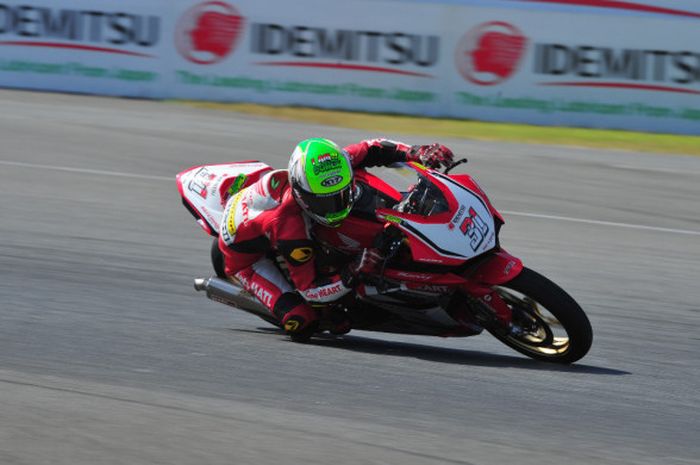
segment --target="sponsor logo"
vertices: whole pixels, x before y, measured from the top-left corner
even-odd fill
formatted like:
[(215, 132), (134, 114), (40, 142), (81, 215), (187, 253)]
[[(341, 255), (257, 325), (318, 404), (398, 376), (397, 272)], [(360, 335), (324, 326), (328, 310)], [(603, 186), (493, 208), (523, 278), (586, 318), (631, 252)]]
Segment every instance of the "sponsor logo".
[(293, 260), (301, 264), (306, 262), (310, 260), (313, 256), (313, 249), (310, 247), (299, 247), (291, 250), (290, 256)]
[(478, 25), (466, 33), (457, 45), (455, 53), (455, 65), (462, 76), (471, 83), (483, 86), (498, 85), (514, 76), (520, 69), (526, 55), (532, 57), (531, 68), (536, 76), (543, 78), (537, 84), (543, 86), (581, 87), (607, 89), (626, 89), (669, 92), (700, 95), (700, 53), (689, 48), (670, 50), (657, 47), (643, 48), (623, 48), (583, 42), (575, 43), (535, 43), (530, 46), (528, 38), (514, 25), (499, 20)]
[(349, 290), (343, 286), (342, 282), (338, 282), (327, 286), (311, 289), (303, 292), (306, 300), (313, 301), (328, 301), (333, 300), (338, 297), (346, 293)]
[[(625, 88), (641, 90), (661, 91), (700, 94), (700, 90), (677, 86), (697, 84), (700, 82), (700, 52), (687, 50), (639, 49), (605, 47), (589, 45), (575, 45), (556, 43), (539, 43), (535, 45), (534, 62), (534, 70), (536, 74), (550, 79), (539, 85), (610, 88)], [(572, 79), (567, 81), (559, 81), (565, 77)], [(556, 81), (551, 78), (556, 77)]]
[(269, 308), (273, 307), (272, 306), (272, 294), (266, 290), (257, 283), (253, 281), (250, 286), (250, 292), (253, 293), (258, 300)]
[(274, 177), (272, 177), (270, 181), (270, 185), (273, 190), (275, 190), (279, 187), (280, 183), (278, 179)]
[(428, 280), (433, 278), (435, 276), (428, 274), (409, 272), (405, 272), (401, 271), (403, 272), (397, 272), (396, 275), (397, 277), (416, 280)]
[(309, 67), (388, 73), (422, 77), (434, 77), (425, 73), (401, 69), (406, 66), (432, 68), (439, 62), (439, 36), (394, 32), (344, 29), (332, 29), (308, 25), (287, 25), (268, 23), (256, 23), (251, 26), (251, 51), (255, 54), (267, 56), (284, 57), (284, 61), (259, 62), (258, 65)]
[(236, 177), (233, 182), (229, 188), (227, 192), (229, 196), (233, 195), (240, 191), (243, 187), (247, 179), (247, 177), (245, 174), (241, 174)]
[(448, 286), (440, 285), (431, 285), (428, 284), (424, 285), (420, 285), (411, 289), (418, 291), (431, 293), (442, 294), (449, 292), (450, 288)]
[[(241, 201), (243, 190), (234, 196), (230, 201), (227, 207), (225, 212), (226, 222), (226, 228), (224, 228), (224, 233), (223, 238), (226, 243), (232, 241), (237, 231), (236, 217), (237, 205)], [(247, 207), (246, 210), (244, 213), (247, 213)], [(244, 202), (244, 207), (246, 207)]]
[[(67, 49), (106, 53), (110, 53), (152, 58), (152, 55), (124, 49), (128, 47), (151, 48), (157, 45), (160, 39), (161, 23), (159, 16), (134, 14), (127, 11), (106, 11), (95, 8), (84, 10), (43, 6), (0, 4), (0, 45), (25, 46)], [(17, 40), (6, 40), (14, 35)]]
[(386, 221), (398, 224), (400, 224), (402, 223), (402, 219), (393, 215), (387, 215), (384, 217), (385, 221)]
[(218, 225), (220, 218), (215, 217), (209, 210), (206, 206), (200, 204), (199, 208), (201, 212), (205, 214), (208, 223), (212, 225)]
[(290, 332), (294, 332), (298, 330), (301, 324), (301, 322), (297, 320), (293, 319), (290, 319), (285, 323), (284, 328), (285, 330)]
[(338, 175), (327, 178), (321, 182), (321, 185), (325, 187), (331, 187), (336, 185), (342, 182), (344, 178), (339, 175)]
[(485, 86), (498, 84), (510, 78), (518, 69), (526, 50), (527, 39), (520, 30), (511, 24), (499, 21), (494, 21), (481, 24), (467, 32), (458, 43), (455, 54), (455, 63), (461, 75), (467, 80), (475, 84)]
[(465, 205), (460, 205), (458, 211), (455, 215), (451, 221), (451, 224), (455, 224), (459, 222), (459, 221), (462, 217), (466, 209)]
[(325, 154), (311, 159), (312, 169), (313, 173), (317, 175), (337, 170), (341, 168), (341, 162), (339, 154)]
[(218, 63), (224, 59), (234, 50), (242, 31), (245, 20), (232, 5), (222, 1), (207, 1), (194, 6), (185, 12), (179, 20), (176, 28), (175, 37), (176, 46), (180, 54), (187, 60), (197, 64), (206, 65)]

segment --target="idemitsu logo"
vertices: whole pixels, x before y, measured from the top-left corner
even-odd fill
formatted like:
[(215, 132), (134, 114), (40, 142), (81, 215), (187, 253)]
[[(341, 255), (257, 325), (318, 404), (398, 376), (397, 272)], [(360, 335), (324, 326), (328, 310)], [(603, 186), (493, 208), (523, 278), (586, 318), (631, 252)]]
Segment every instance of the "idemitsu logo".
[(210, 1), (196, 5), (185, 12), (177, 24), (175, 41), (178, 50), (183, 57), (192, 62), (199, 64), (213, 64), (219, 62), (228, 56), (235, 47), (244, 25), (244, 19), (233, 6), (221, 1)]
[(151, 53), (143, 53), (157, 46), (160, 38), (160, 19), (157, 15), (137, 14), (125, 10), (75, 9), (52, 6), (14, 5), (0, 3), (0, 45), (60, 49), (125, 55), (152, 58)]
[(518, 68), (526, 49), (527, 39), (520, 30), (508, 23), (495, 21), (481, 24), (467, 32), (458, 43), (455, 54), (455, 65), (464, 78), (475, 84), (482, 85), (493, 85), (501, 83), (510, 77)]

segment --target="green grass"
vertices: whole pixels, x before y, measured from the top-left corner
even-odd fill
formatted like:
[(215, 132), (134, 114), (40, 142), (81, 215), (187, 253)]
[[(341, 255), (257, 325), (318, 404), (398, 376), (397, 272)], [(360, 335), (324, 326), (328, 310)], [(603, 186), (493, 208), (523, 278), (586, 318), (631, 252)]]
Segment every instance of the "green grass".
[(437, 119), (399, 115), (394, 115), (327, 110), (297, 107), (280, 107), (241, 103), (221, 103), (186, 101), (180, 103), (199, 108), (231, 111), (293, 121), (299, 121), (352, 128), (380, 133), (398, 133), (436, 137), (452, 137), (479, 140), (545, 144), (633, 151), (700, 155), (700, 137), (612, 130), (535, 126), (522, 124), (490, 123), (450, 119)]

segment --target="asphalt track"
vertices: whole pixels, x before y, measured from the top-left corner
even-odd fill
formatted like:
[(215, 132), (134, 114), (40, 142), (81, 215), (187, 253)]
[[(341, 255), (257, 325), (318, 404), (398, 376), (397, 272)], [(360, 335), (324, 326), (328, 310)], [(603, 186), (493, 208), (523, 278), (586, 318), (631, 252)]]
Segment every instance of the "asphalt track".
[[(297, 139), (322, 135), (344, 144), (379, 135), (150, 102), (2, 91), (0, 99), (0, 464), (98, 464), (699, 464), (700, 451), (700, 158), (446, 140), (458, 153), (470, 155), (467, 167), (507, 216), (501, 243), (531, 267), (551, 277), (571, 293), (588, 312), (596, 335), (591, 353), (574, 367), (558, 367), (530, 361), (486, 335), (464, 339), (433, 339), (354, 332), (340, 340), (324, 339), (298, 346), (253, 317), (209, 301), (194, 292), (191, 278), (209, 274), (208, 239), (180, 204), (173, 175), (194, 164), (253, 158), (281, 167)], [(386, 134), (412, 143), (432, 141)]]

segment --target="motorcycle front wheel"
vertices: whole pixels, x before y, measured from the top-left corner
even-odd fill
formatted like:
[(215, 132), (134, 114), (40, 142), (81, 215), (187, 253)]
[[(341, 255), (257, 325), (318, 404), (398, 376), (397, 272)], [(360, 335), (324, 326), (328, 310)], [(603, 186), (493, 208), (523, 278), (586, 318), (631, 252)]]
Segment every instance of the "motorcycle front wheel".
[(485, 328), (495, 337), (513, 349), (534, 359), (550, 362), (568, 364), (575, 362), (585, 356), (591, 347), (593, 334), (590, 323), (585, 313), (573, 298), (555, 283), (531, 269), (523, 268), (522, 272), (512, 280), (494, 288), (512, 311), (512, 325), (508, 330), (500, 327)]

